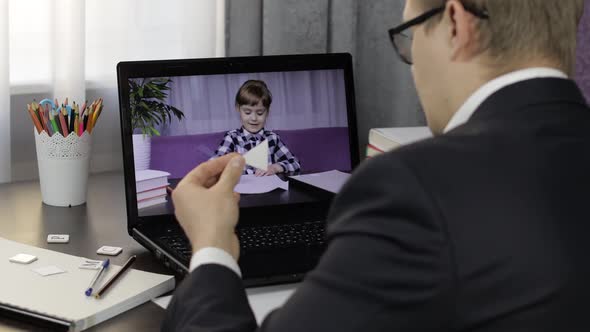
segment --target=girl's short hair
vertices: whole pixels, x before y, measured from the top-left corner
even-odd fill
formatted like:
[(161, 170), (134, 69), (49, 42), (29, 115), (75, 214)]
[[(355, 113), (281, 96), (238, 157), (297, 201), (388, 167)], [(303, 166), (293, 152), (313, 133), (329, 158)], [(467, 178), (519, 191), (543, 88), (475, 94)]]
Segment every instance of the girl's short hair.
[(244, 106), (245, 105), (250, 106), (254, 106), (261, 102), (264, 107), (269, 111), (272, 100), (272, 95), (265, 82), (258, 80), (248, 80), (241, 86), (236, 95), (235, 101), (236, 107)]

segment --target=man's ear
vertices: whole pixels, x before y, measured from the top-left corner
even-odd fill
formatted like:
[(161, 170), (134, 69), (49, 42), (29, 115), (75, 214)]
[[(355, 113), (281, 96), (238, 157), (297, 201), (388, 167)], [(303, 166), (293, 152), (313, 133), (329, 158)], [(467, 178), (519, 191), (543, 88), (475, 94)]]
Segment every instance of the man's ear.
[(460, 1), (456, 0), (449, 0), (446, 4), (444, 15), (445, 15), (444, 19), (448, 21), (448, 35), (452, 61), (470, 61), (477, 53), (477, 40), (476, 17), (465, 9)]

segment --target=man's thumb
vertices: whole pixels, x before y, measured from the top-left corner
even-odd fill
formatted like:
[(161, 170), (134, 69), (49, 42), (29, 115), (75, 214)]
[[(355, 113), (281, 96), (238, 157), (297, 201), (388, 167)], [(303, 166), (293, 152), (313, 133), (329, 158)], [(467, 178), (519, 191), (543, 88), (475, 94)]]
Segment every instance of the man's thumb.
[(242, 174), (244, 169), (245, 161), (242, 156), (236, 156), (230, 160), (224, 169), (217, 184), (214, 186), (227, 191), (233, 192), (234, 188), (238, 183)]

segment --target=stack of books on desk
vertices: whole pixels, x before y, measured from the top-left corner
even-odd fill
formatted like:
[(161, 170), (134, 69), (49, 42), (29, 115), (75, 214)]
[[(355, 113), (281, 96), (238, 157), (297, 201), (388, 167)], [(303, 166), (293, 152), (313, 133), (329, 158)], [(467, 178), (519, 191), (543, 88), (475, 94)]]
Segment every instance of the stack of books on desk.
[(136, 186), (138, 209), (149, 207), (167, 202), (167, 193), (166, 189), (169, 184), (168, 180), (170, 173), (162, 171), (152, 170), (136, 171)]
[(375, 128), (370, 130), (369, 135), (369, 142), (367, 148), (367, 158), (369, 158), (388, 151), (392, 150), (401, 146), (413, 143), (433, 136), (428, 127), (407, 127), (401, 128)]

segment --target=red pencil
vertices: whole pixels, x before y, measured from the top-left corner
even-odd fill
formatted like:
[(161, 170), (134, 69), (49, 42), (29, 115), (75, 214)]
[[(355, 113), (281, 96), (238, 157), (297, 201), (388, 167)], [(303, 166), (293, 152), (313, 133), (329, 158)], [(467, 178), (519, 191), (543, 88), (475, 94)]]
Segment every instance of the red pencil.
[(53, 129), (51, 127), (49, 123), (49, 118), (48, 111), (44, 111), (43, 114), (43, 119), (47, 134), (51, 137), (53, 133)]
[(38, 108), (38, 112), (40, 120), (41, 125), (44, 131), (48, 132), (46, 128), (45, 127), (44, 118), (43, 113), (44, 115), (44, 112), (42, 108)]
[(80, 115), (78, 123), (79, 129), (79, 136), (82, 136), (84, 132), (84, 125), (83, 116), (84, 112), (83, 111)]
[(66, 138), (69, 134), (68, 130), (68, 126), (66, 125), (65, 118), (63, 114), (63, 110), (59, 112), (59, 120), (62, 130), (64, 138), (65, 136)]

